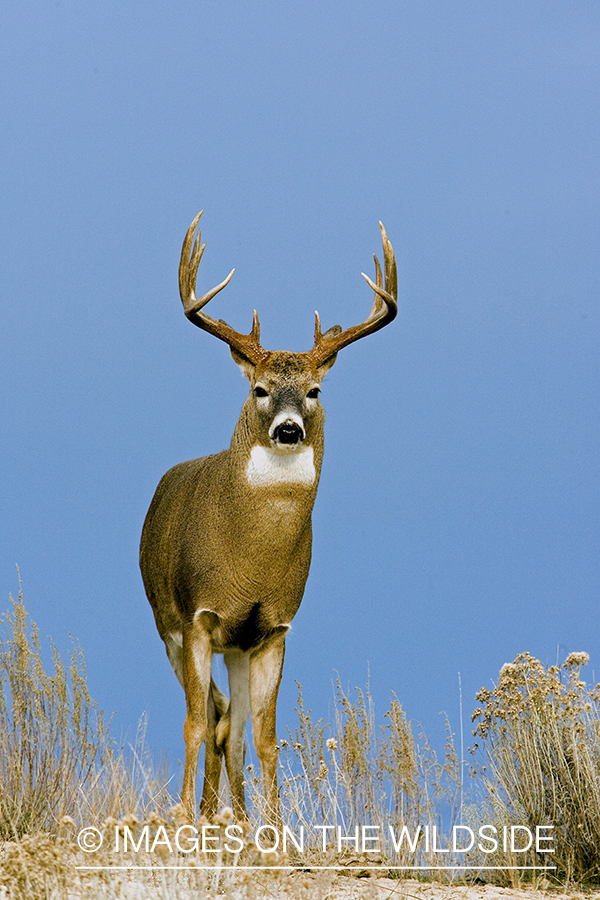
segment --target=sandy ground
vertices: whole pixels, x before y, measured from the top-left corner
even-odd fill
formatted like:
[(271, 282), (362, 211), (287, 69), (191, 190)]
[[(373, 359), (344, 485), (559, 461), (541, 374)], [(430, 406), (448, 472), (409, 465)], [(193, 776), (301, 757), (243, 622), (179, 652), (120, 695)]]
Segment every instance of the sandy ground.
[[(540, 900), (544, 897), (549, 899), (555, 896), (558, 892), (547, 890), (543, 891), (532, 889), (503, 888), (492, 885), (456, 885), (452, 886), (436, 883), (426, 884), (410, 880), (400, 882), (385, 878), (375, 880), (378, 892), (375, 896), (379, 900), (387, 897), (394, 898), (419, 898), (419, 900), (496, 900), (500, 898), (504, 900)], [(573, 900), (593, 900), (600, 900), (600, 892), (588, 893), (572, 892), (561, 890), (559, 896)]]
[(241, 865), (233, 873), (219, 868), (215, 874), (194, 872), (194, 865), (187, 871), (171, 871), (171, 866), (141, 866), (138, 871), (103, 860), (97, 861), (111, 866), (111, 872), (87, 870), (90, 860), (82, 855), (67, 858), (48, 836), (38, 835), (35, 840), (26, 838), (18, 844), (0, 843), (0, 900), (10, 900), (12, 887), (17, 889), (15, 896), (28, 900), (41, 897), (80, 900), (189, 900), (202, 896), (215, 900), (262, 900), (268, 898), (287, 900), (600, 900), (600, 890), (583, 891), (565, 887), (555, 887), (539, 873), (536, 887), (502, 887), (491, 884), (465, 884), (458, 880), (454, 883), (388, 877), (389, 869), (360, 869), (360, 859), (348, 860), (355, 871), (312, 868), (290, 870), (277, 866), (248, 869)]
[[(297, 882), (290, 893), (297, 896), (304, 896), (321, 900), (356, 900), (399, 900), (404, 897), (408, 900), (544, 900), (600, 900), (600, 891), (583, 892), (566, 889), (546, 889), (546, 890), (507, 888), (490, 885), (451, 885), (434, 882), (425, 883), (410, 879), (401, 880), (384, 877), (357, 878), (337, 875), (325, 880), (322, 875), (307, 873), (302, 879), (302, 883)], [(268, 883), (262, 883), (263, 893), (259, 893), (260, 889), (257, 884), (257, 898), (274, 896), (269, 889)]]
[(401, 883), (399, 893), (393, 893), (395, 887), (390, 879), (382, 879), (377, 882), (380, 897), (417, 897), (424, 900), (495, 900), (500, 897), (506, 900), (539, 900), (543, 897), (550, 898), (561, 896), (568, 900), (600, 900), (600, 891), (589, 892), (571, 891), (567, 889), (552, 889), (544, 890), (508, 888), (504, 888), (491, 885), (475, 885), (471, 886), (461, 885), (450, 886), (441, 884), (424, 884), (412, 881), (405, 881)]

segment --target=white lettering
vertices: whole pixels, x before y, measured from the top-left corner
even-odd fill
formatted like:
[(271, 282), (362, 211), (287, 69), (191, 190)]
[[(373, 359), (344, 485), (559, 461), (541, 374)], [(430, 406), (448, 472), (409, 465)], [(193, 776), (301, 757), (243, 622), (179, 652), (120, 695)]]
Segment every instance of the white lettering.
[[(453, 852), (463, 853), (471, 850), (475, 842), (475, 836), (472, 830), (467, 826), (459, 825), (453, 827)], [(457, 832), (460, 830), (468, 832), (471, 841), (467, 847), (457, 847)]]
[(235, 853), (240, 853), (244, 847), (244, 843), (242, 839), (232, 832), (235, 830), (242, 834), (243, 834), (243, 829), (238, 825), (228, 825), (225, 831), (225, 835), (226, 839), (235, 841), (240, 845), (236, 848), (232, 848), (229, 844), (224, 844), (226, 852)]
[(140, 834), (138, 843), (136, 844), (130, 828), (127, 824), (123, 830), (123, 851), (128, 852), (128, 842), (131, 841), (131, 847), (133, 852), (139, 852), (143, 842), (145, 851), (145, 852), (149, 852), (149, 825), (143, 826)]
[(327, 848), (326, 843), (327, 838), (326, 833), (329, 830), (334, 830), (336, 826), (328, 825), (315, 825), (314, 827), (316, 830), (321, 829), (322, 831), (322, 848), (324, 852)]
[(284, 853), (287, 852), (287, 840), (289, 839), (291, 842), (299, 852), (303, 852), (304, 846), (304, 826), (300, 825), (300, 843), (297, 842), (292, 831), (289, 827), (284, 825), (283, 827), (282, 842), (282, 848)]
[[(255, 843), (258, 849), (262, 852), (267, 852), (276, 850), (279, 845), (279, 833), (273, 826), (267, 825), (262, 825), (257, 831), (255, 835)], [(273, 833), (274, 837), (274, 845), (270, 847), (261, 846), (260, 839), (262, 837), (263, 833), (268, 831)]]
[(350, 844), (354, 844), (354, 848), (358, 853), (359, 845), (359, 826), (356, 826), (355, 829), (354, 836), (348, 835), (342, 836), (342, 830), (339, 825), (337, 828), (337, 838), (338, 852), (342, 852), (342, 842), (347, 842)]
[(391, 839), (396, 853), (400, 851), (402, 844), (405, 839), (412, 853), (416, 853), (417, 844), (421, 830), (421, 826), (418, 826), (414, 834), (414, 837), (411, 842), (410, 834), (406, 825), (403, 825), (398, 840), (396, 840), (396, 836), (394, 830), (391, 825), (388, 825)]
[(487, 832), (489, 831), (496, 835), (497, 831), (495, 827), (490, 825), (484, 825), (479, 830), (479, 837), (488, 842), (492, 845), (489, 849), (483, 846), (479, 842), (478, 846), (479, 850), (484, 853), (492, 853), (497, 851), (498, 847), (498, 842), (492, 834), (488, 836)]
[[(375, 853), (379, 852), (379, 835), (377, 834), (372, 836), (366, 833), (372, 831), (379, 832), (379, 826), (368, 825), (368, 826), (363, 825), (361, 829), (362, 835), (362, 853)], [(371, 849), (367, 849), (366, 844), (367, 842), (371, 844), (375, 843), (378, 845)]]
[[(533, 840), (533, 836), (530, 830), (525, 826), (511, 826), (511, 841), (510, 845), (513, 852), (526, 852), (532, 846)], [(528, 838), (528, 841), (525, 847), (516, 847), (515, 845), (516, 831), (525, 832)]]
[[(202, 844), (201, 846), (202, 852), (214, 853), (218, 852), (219, 847), (213, 847), (207, 846), (207, 842), (218, 843), (219, 837), (218, 833), (220, 830), (220, 826), (216, 825), (203, 825), (201, 830), (202, 832)], [(214, 831), (216, 828), (217, 835), (210, 834), (210, 831)]]
[(432, 852), (442, 853), (446, 853), (450, 852), (448, 846), (447, 848), (437, 847), (437, 826), (432, 826)]
[[(185, 825), (178, 828), (175, 837), (175, 844), (178, 850), (183, 853), (198, 852), (199, 846), (197, 829), (191, 825)], [(182, 846), (180, 843), (180, 836), (182, 832), (189, 831), (193, 832), (193, 836), (185, 838), (189, 842), (190, 846)]]
[(151, 853), (155, 852), (157, 845), (164, 846), (168, 848), (169, 853), (173, 853), (173, 849), (164, 825), (160, 825), (156, 832), (150, 851)]
[(553, 834), (548, 835), (544, 835), (540, 832), (547, 830), (553, 832), (555, 826), (549, 825), (538, 825), (536, 828), (536, 849), (537, 853), (551, 853), (555, 852), (553, 846), (551, 847), (544, 848), (539, 845), (541, 841), (545, 842), (552, 841), (554, 837)]

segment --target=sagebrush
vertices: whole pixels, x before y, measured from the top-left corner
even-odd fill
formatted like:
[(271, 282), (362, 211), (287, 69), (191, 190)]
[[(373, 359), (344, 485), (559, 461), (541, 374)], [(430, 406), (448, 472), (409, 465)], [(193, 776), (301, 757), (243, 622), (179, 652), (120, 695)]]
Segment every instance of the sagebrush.
[(474, 733), (480, 743), (473, 748), (485, 757), (478, 764), (493, 813), (501, 825), (522, 825), (532, 828), (537, 824), (550, 823), (554, 825), (554, 851), (551, 855), (559, 876), (566, 881), (596, 881), (600, 874), (600, 685), (589, 687), (581, 678), (581, 669), (589, 660), (588, 653), (571, 653), (562, 665), (547, 667), (528, 653), (523, 653), (501, 670), (498, 684), (491, 690), (482, 688), (476, 696), (482, 705), (475, 710), (473, 718), (477, 723)]

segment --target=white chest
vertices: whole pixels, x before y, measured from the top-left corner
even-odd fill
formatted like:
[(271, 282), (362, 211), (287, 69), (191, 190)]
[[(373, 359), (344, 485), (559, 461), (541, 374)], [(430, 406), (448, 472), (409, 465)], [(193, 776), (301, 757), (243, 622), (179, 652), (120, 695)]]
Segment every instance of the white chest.
[(314, 463), (313, 447), (300, 448), (288, 451), (275, 450), (257, 445), (252, 448), (246, 471), (246, 476), (250, 486), (273, 486), (291, 484), (304, 485), (308, 486), (314, 483), (316, 475)]

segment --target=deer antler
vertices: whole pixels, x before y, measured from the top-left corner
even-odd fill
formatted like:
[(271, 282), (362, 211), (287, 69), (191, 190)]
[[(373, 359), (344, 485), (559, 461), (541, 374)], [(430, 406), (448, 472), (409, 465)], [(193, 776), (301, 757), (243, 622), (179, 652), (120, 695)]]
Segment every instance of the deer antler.
[(225, 280), (197, 299), (195, 288), (198, 269), (206, 244), (200, 244), (201, 238), (200, 229), (194, 241), (194, 232), (203, 213), (203, 209), (195, 218), (187, 231), (182, 248), (179, 270), (179, 281), (180, 293), (186, 317), (197, 326), (225, 342), (232, 348), (256, 365), (268, 354), (260, 344), (260, 327), (257, 313), (254, 309), (252, 331), (247, 335), (236, 331), (223, 320), (215, 320), (200, 310), (228, 284), (235, 270), (231, 271)]
[(307, 354), (319, 367), (347, 345), (382, 328), (393, 320), (397, 314), (397, 270), (393, 249), (382, 223), (380, 224), (384, 257), (385, 287), (383, 285), (381, 267), (378, 258), (374, 255), (376, 271), (376, 284), (362, 272), (362, 275), (374, 291), (374, 302), (368, 318), (363, 322), (344, 330), (339, 326), (334, 326), (322, 335), (319, 313), (315, 312), (315, 341), (313, 349)]

